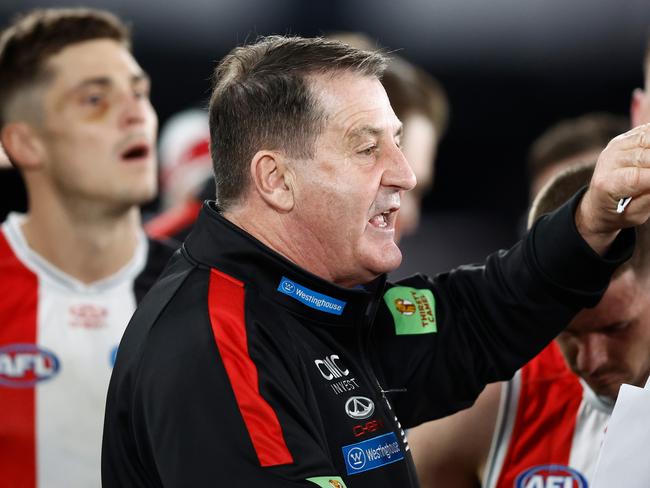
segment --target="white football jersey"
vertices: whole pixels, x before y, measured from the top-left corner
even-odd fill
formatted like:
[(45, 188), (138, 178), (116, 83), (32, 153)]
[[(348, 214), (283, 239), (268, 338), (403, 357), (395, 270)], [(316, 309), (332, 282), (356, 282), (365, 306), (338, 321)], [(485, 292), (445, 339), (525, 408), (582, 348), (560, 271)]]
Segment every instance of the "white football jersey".
[(91, 284), (84, 284), (56, 268), (30, 249), (21, 231), (22, 215), (12, 214), (2, 226), (0, 237), (0, 412), (0, 485), (10, 487), (48, 487), (87, 488), (100, 486), (100, 455), (106, 392), (118, 344), (136, 305), (134, 282), (143, 271), (147, 262), (148, 241), (142, 232), (135, 253), (128, 265), (112, 276)]

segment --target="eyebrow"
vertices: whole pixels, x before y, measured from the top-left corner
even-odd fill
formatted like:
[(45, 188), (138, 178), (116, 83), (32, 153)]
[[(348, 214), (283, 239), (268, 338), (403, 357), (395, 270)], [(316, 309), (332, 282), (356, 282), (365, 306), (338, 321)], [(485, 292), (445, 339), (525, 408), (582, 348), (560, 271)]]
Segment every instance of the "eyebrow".
[[(72, 92), (82, 89), (89, 86), (96, 86), (107, 87), (111, 86), (113, 82), (111, 78), (107, 76), (101, 76), (84, 80), (75, 86), (71, 91)], [(132, 85), (133, 84), (143, 81), (150, 81), (149, 76), (144, 72), (132, 75), (130, 79)]]
[[(360, 138), (365, 135), (377, 136), (384, 132), (383, 130), (373, 126), (366, 125), (350, 130), (346, 135), (346, 139), (352, 140)], [(403, 134), (403, 124), (400, 124), (394, 135), (394, 136), (398, 137)]]

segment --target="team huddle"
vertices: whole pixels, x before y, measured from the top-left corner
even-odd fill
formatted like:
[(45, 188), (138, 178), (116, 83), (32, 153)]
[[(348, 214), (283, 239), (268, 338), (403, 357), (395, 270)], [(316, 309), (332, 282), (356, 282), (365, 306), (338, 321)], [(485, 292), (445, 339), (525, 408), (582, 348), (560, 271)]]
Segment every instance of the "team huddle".
[(155, 223), (164, 241), (145, 234), (139, 207), (157, 196), (157, 117), (149, 99), (150, 81), (132, 54), (130, 32), (114, 14), (94, 9), (38, 9), (16, 20), (0, 37), (0, 140), (10, 162), (20, 172), (28, 192), (28, 212), (9, 214), (0, 233), (0, 485), (10, 487), (174, 487), (237, 484), (248, 487), (587, 487), (593, 483), (595, 464), (621, 383), (643, 386), (650, 375), (650, 301), (646, 300), (650, 172), (650, 99), (644, 90), (635, 91), (630, 125), (590, 118), (576, 122), (561, 136), (576, 142), (587, 132), (590, 144), (571, 144), (573, 151), (556, 151), (558, 130), (534, 147), (537, 158), (528, 232), (509, 249), (492, 253), (483, 264), (462, 266), (437, 276), (420, 274), (394, 282), (386, 278), (402, 261), (398, 239), (418, 226), (421, 198), (431, 184), (436, 147), (446, 128), (448, 106), (440, 85), (421, 69), (373, 48), (362, 37), (316, 38), (269, 36), (235, 48), (216, 67), (203, 137), (189, 154), (204, 156), (212, 171), (197, 172), (171, 228)]

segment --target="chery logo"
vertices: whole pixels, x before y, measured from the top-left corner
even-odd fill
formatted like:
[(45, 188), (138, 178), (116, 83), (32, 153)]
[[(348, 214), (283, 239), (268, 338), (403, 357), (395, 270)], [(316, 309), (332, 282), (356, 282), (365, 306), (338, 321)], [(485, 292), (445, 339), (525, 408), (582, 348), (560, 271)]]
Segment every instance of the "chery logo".
[(348, 416), (354, 419), (365, 419), (369, 417), (373, 414), (375, 409), (374, 402), (368, 398), (360, 396), (353, 396), (348, 399), (345, 404), (345, 410)]

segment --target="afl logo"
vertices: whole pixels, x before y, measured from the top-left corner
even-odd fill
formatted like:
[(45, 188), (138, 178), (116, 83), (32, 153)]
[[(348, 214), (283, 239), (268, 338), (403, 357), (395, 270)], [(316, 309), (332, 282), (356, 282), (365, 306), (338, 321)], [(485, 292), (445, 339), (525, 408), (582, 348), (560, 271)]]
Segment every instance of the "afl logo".
[(588, 488), (588, 483), (582, 474), (575, 470), (566, 466), (553, 464), (554, 465), (542, 465), (533, 467), (519, 474), (515, 481), (515, 488)]
[(374, 413), (375, 407), (374, 402), (368, 398), (360, 396), (353, 396), (348, 399), (345, 404), (345, 410), (348, 416), (354, 419), (365, 419), (369, 417)]
[(36, 383), (51, 379), (58, 373), (60, 366), (58, 358), (51, 352), (38, 347), (34, 344), (12, 344), (0, 348), (0, 386), (16, 387), (21, 388), (34, 386)]

